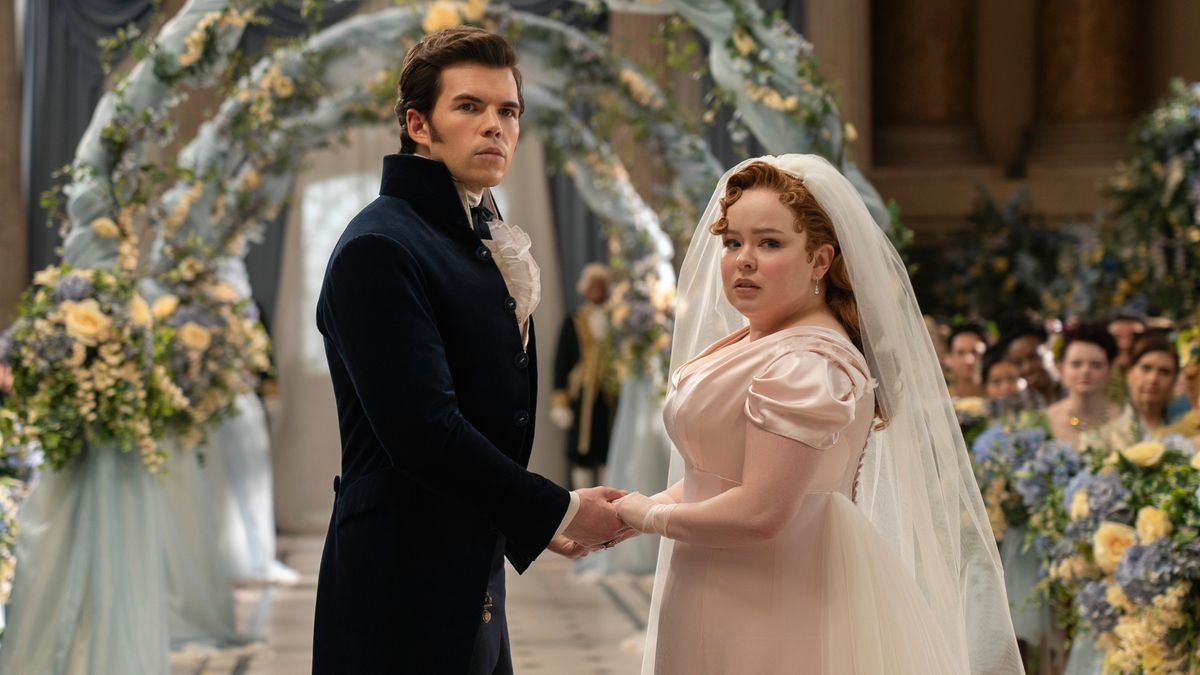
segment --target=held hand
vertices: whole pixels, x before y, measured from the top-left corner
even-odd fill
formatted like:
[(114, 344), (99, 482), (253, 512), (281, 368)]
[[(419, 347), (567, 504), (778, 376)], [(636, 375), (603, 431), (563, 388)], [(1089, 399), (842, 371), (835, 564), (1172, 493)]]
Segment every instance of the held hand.
[(630, 527), (642, 533), (654, 533), (666, 536), (670, 517), (676, 505), (669, 497), (657, 495), (653, 498), (647, 497), (640, 493), (634, 492), (619, 500), (614, 503), (619, 518)]
[(563, 406), (554, 406), (550, 412), (550, 419), (555, 426), (563, 431), (571, 429), (574, 423), (574, 414), (570, 407)]
[(575, 490), (580, 499), (579, 509), (572, 521), (562, 533), (563, 536), (590, 548), (596, 548), (612, 540), (624, 529), (624, 525), (617, 517), (611, 501), (623, 497), (626, 493), (621, 490), (601, 486)]
[(572, 560), (576, 560), (584, 557), (590, 553), (589, 549), (574, 541), (562, 535), (558, 535), (551, 540), (547, 548), (557, 554)]

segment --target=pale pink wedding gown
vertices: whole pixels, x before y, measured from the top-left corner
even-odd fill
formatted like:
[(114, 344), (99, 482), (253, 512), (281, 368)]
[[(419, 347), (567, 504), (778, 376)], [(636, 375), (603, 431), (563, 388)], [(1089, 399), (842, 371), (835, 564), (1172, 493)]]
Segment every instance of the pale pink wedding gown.
[(755, 424), (768, 431), (819, 450), (809, 468), (812, 476), (795, 517), (776, 538), (757, 544), (722, 548), (706, 546), (701, 532), (691, 541), (675, 541), (658, 618), (653, 672), (679, 675), (795, 673), (837, 675), (921, 674), (963, 675), (939, 634), (924, 598), (891, 549), (850, 499), (873, 418), (873, 383), (861, 353), (834, 330), (801, 325), (749, 342), (745, 328), (719, 341), (674, 374), (663, 412), (667, 431), (685, 460), (683, 502), (704, 501), (740, 484), (744, 457), (755, 449), (745, 447), (746, 424)]

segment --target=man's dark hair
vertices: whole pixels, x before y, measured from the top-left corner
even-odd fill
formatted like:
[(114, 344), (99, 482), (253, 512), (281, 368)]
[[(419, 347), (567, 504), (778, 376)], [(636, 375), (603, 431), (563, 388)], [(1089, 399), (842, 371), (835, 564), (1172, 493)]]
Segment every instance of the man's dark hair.
[(516, 52), (503, 37), (476, 27), (460, 26), (443, 30), (423, 38), (406, 55), (397, 90), (396, 114), (401, 130), (401, 153), (410, 154), (416, 151), (416, 144), (409, 135), (406, 122), (407, 110), (414, 109), (429, 120), (441, 89), (441, 73), (445, 68), (467, 63), (511, 70), (517, 86), (520, 111), (524, 112), (521, 74), (516, 66)]
[(1117, 355), (1119, 350), (1115, 339), (1104, 327), (1092, 324), (1083, 324), (1064, 333), (1061, 351), (1061, 355), (1064, 360), (1068, 348), (1072, 343), (1079, 342), (1093, 344), (1101, 348), (1110, 364)]

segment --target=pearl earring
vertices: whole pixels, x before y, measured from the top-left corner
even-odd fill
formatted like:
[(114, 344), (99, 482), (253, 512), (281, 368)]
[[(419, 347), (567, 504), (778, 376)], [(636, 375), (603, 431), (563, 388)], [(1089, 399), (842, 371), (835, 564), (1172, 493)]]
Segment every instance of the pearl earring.
[(816, 297), (816, 295), (820, 295), (820, 282), (818, 281), (814, 281), (813, 293)]

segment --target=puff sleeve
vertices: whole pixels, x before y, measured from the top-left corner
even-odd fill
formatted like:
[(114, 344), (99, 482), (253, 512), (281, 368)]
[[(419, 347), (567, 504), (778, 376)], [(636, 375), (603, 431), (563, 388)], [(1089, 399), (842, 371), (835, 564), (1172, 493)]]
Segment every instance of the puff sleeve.
[(856, 405), (864, 389), (865, 377), (856, 369), (848, 368), (837, 360), (816, 351), (790, 349), (771, 361), (751, 382), (744, 410), (750, 422), (767, 431), (800, 442), (817, 449), (828, 449), (837, 443), (840, 433), (854, 421)]

